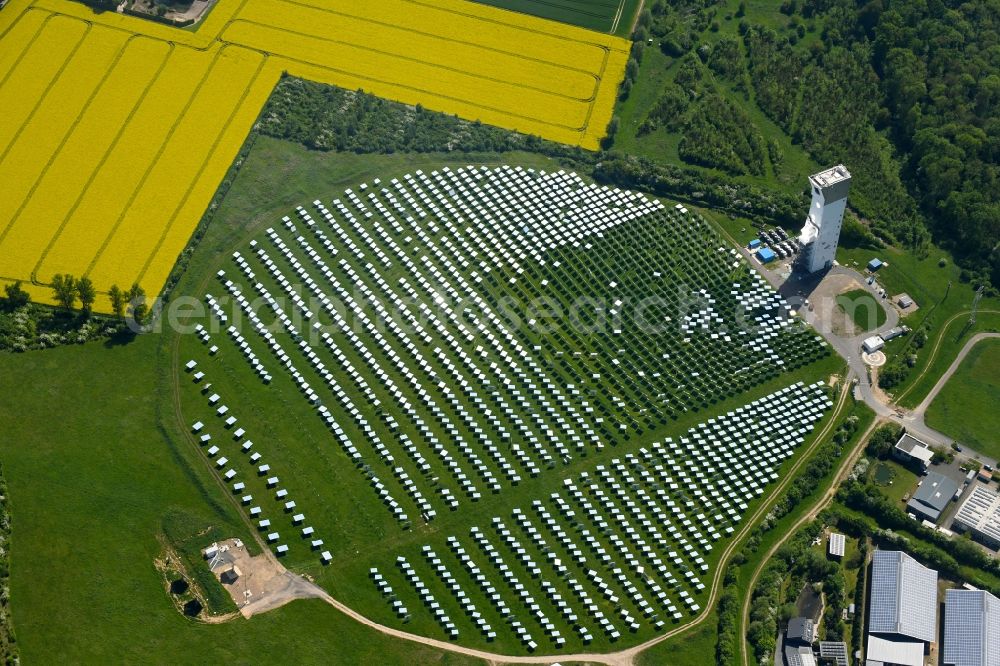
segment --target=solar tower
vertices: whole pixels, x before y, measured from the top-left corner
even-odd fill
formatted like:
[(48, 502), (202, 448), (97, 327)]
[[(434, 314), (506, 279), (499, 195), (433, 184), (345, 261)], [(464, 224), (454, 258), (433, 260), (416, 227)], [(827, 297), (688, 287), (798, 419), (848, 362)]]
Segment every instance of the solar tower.
[(809, 177), (812, 193), (812, 199), (806, 222), (800, 234), (803, 264), (807, 272), (814, 273), (832, 266), (839, 240), (851, 179), (851, 175), (843, 165), (838, 165)]

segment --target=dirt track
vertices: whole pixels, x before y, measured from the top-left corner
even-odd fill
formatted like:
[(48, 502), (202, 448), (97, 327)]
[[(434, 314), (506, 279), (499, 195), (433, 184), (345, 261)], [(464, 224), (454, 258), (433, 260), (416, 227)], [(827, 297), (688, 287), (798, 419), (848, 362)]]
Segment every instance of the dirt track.
[[(740, 629), (740, 636), (745, 638), (748, 624), (751, 596), (751, 592), (766, 564), (782, 545), (805, 524), (813, 520), (833, 499), (839, 486), (854, 467), (858, 457), (864, 449), (864, 445), (871, 434), (883, 421), (876, 418), (872, 423), (861, 435), (855, 447), (845, 459), (840, 468), (834, 480), (821, 499), (807, 512), (788, 528), (784, 536), (775, 542), (762, 559), (753, 573), (746, 586), (746, 593), (741, 612)], [(749, 653), (746, 639), (740, 639), (742, 666), (749, 666)]]

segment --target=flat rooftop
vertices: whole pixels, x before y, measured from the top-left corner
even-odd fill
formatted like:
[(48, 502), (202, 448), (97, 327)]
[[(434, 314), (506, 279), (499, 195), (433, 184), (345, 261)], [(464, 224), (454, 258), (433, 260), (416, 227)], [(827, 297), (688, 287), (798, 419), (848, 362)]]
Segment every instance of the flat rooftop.
[(925, 462), (929, 462), (933, 458), (933, 453), (926, 443), (908, 434), (903, 434), (895, 446), (895, 448), (915, 458), (917, 458)]
[(810, 179), (813, 183), (822, 188), (826, 188), (842, 182), (851, 180), (851, 175), (844, 165), (838, 165), (812, 175)]
[(960, 508), (955, 517), (955, 522), (969, 529), (977, 531), (995, 540), (1000, 542), (1000, 495), (987, 487), (977, 484)]

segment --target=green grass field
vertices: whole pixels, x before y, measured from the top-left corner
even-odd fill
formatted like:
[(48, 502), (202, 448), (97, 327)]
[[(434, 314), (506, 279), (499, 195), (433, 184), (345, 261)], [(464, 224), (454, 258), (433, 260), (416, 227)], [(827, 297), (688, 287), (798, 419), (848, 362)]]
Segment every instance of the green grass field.
[(474, 0), (474, 1), (504, 9), (532, 15), (574, 25), (601, 32), (614, 34), (625, 37), (631, 33), (631, 27), (643, 0)]
[(895, 502), (902, 504), (904, 496), (911, 495), (917, 484), (917, 475), (912, 471), (894, 460), (874, 461), (869, 471), (869, 477), (884, 494)]
[(970, 314), (961, 312), (950, 315), (943, 325), (932, 329), (932, 335), (920, 356), (922, 365), (918, 368), (919, 372), (914, 372), (902, 391), (897, 392), (899, 404), (912, 408), (922, 402), (941, 376), (956, 358), (961, 349), (972, 336), (980, 332), (1000, 332), (1000, 311), (995, 310), (979, 311), (976, 325), (970, 325)]
[[(136, 660), (166, 654), (184, 663), (185, 652), (245, 659), (250, 655), (290, 655), (304, 661), (316, 661), (308, 634), (351, 635), (353, 648), (342, 651), (344, 663), (364, 662), (366, 654), (381, 653), (390, 664), (408, 661), (404, 654), (428, 663), (441, 662), (439, 655), (368, 635), (322, 603), (297, 603), (241, 627), (241, 621), (209, 627), (183, 618), (173, 608), (153, 563), (167, 538), (164, 516), (176, 516), (209, 534), (231, 534), (251, 543), (247, 521), (185, 429), (196, 417), (212, 423), (202, 410), (202, 398), (172, 363), (174, 337), (152, 333), (127, 344), (94, 344), (34, 354), (0, 357), (0, 389), (13, 397), (0, 407), (0, 421), (16, 423), (9, 439), (22, 444), (2, 452), (14, 498), (15, 528), (13, 561), (14, 619), (26, 663), (52, 661), (55, 655), (125, 654)], [(430, 526), (403, 532), (375, 502), (358, 472), (339, 460), (320, 422), (310, 414), (282, 408), (286, 418), (263, 419), (276, 405), (242, 361), (227, 364), (225, 334), (216, 334), (224, 353), (210, 359), (193, 335), (180, 338), (180, 357), (197, 354), (256, 440), (282, 474), (282, 483), (298, 498), (322, 496), (327, 505), (309, 504), (310, 522), (320, 524), (338, 563), (325, 569), (303, 550), (286, 561), (293, 570), (312, 575), (332, 593), (378, 621), (393, 621), (386, 602), (378, 599), (365, 573), (370, 562), (397, 576), (390, 561), (395, 552), (407, 552), (411, 563), (423, 564), (415, 548), (439, 535), (463, 532), (469, 519), (446, 515)], [(174, 294), (203, 293), (224, 258), (296, 204), (370, 178), (441, 166), (494, 161), (496, 156), (452, 155), (365, 156), (313, 153), (284, 142), (260, 138), (202, 240)], [(745, 394), (721, 400), (704, 413), (682, 415), (669, 430), (675, 433), (718, 411), (731, 409), (799, 379), (818, 379), (838, 370), (839, 360), (829, 355), (821, 362), (769, 380)], [(539, 496), (541, 487), (528, 484), (525, 489), (482, 500), (481, 515), (509, 515), (509, 508)], [(544, 157), (512, 153), (504, 161), (545, 168), (558, 166)], [(417, 616), (406, 629), (440, 637), (440, 628), (427, 616)], [(57, 573), (41, 574), (46, 552), (60, 553), (64, 563)], [(399, 579), (393, 585), (411, 609), (419, 607), (415, 594)], [(197, 563), (198, 539), (172, 543)], [(423, 577), (439, 599), (449, 599), (439, 580)], [(327, 457), (322, 465), (307, 463), (304, 452)], [(18, 521), (18, 513), (45, 516), (45, 520)], [(97, 653), (88, 638), (96, 634), (105, 639)], [(565, 473), (593, 466), (593, 460), (582, 460)], [(282, 406), (295, 397), (283, 390), (277, 397)], [(614, 649), (601, 638), (591, 649)], [(488, 647), (505, 650), (517, 647), (499, 642)], [(286, 454), (278, 450), (281, 443), (295, 443)], [(108, 396), (100, 402), (85, 398), (90, 394)], [(714, 568), (718, 551), (707, 556)], [(45, 511), (56, 500), (60, 511)], [(767, 493), (748, 507), (752, 512)]]
[[(429, 525), (402, 532), (383, 508), (372, 502), (371, 489), (331, 442), (321, 423), (301, 407), (290, 380), (279, 376), (270, 388), (263, 387), (242, 359), (235, 357), (223, 335), (218, 357), (208, 357), (202, 344), (191, 335), (181, 340), (180, 362), (193, 357), (250, 432), (257, 448), (282, 476), (282, 485), (295, 497), (323, 498), (323, 502), (308, 505), (309, 521), (328, 542), (336, 560), (330, 568), (319, 568), (315, 555), (294, 545), (287, 564), (314, 576), (332, 592), (371, 617), (389, 623), (394, 621), (387, 604), (373, 593), (374, 587), (365, 575), (369, 566), (377, 564), (410, 609), (420, 606), (418, 600), (399, 578), (392, 561), (397, 553), (405, 553), (412, 564), (423, 564), (416, 548), (430, 542), (438, 553), (447, 552), (441, 541), (444, 535), (466, 533), (470, 520), (464, 511), (442, 514)], [(235, 278), (239, 275), (228, 258), (234, 249), (242, 249), (247, 238), (258, 237), (261, 223), (272, 224), (295, 205), (336, 190), (335, 180), (316, 182), (317, 174), (356, 174), (350, 167), (352, 156), (309, 154), (290, 144), (261, 138), (213, 223), (231, 231), (221, 234), (210, 231), (194, 260), (207, 255), (209, 261), (193, 265), (177, 293), (219, 293), (219, 284), (211, 278), (219, 268), (227, 268)], [(509, 516), (512, 506), (526, 507), (530, 501), (544, 495), (542, 488), (551, 486), (543, 472), (543, 485), (527, 479), (517, 488), (479, 501), (475, 511), (482, 516)], [(801, 377), (826, 377), (839, 363), (832, 358), (789, 377), (777, 377), (742, 395), (734, 395), (708, 407), (706, 414), (725, 411)], [(185, 378), (179, 394), (186, 421), (212, 421), (203, 398)], [(644, 441), (688, 427), (706, 416), (700, 412), (683, 415), (668, 427), (642, 435)], [(440, 630), (428, 615), (416, 613), (408, 629), (433, 636), (440, 635)], [(359, 158), (359, 162), (380, 161), (386, 166), (378, 173), (384, 180), (403, 173), (394, 158)], [(591, 455), (559, 471), (559, 479), (594, 465)], [(423, 578), (441, 603), (447, 603), (450, 595), (438, 580)], [(496, 645), (478, 644), (474, 636), (462, 640), (487, 649), (516, 650), (518, 646), (499, 639)], [(433, 156), (420, 163), (408, 163), (408, 170), (432, 166), (431, 159), (454, 164), (458, 158)], [(258, 479), (244, 479), (256, 497), (268, 494)], [(501, 622), (488, 604), (478, 605), (494, 627)], [(279, 399), (285, 418), (267, 419)], [(325, 488), (330, 477), (338, 478), (337, 492), (331, 495)], [(573, 598), (558, 578), (553, 582), (565, 599)], [(278, 288), (268, 276), (257, 273), (275, 294)], [(545, 556), (532, 545), (523, 542), (538, 561)], [(544, 160), (536, 157), (523, 160), (528, 164), (545, 165)], [(590, 649), (611, 649), (600, 638)], [(460, 164), (476, 162), (476, 156), (462, 155)], [(216, 249), (206, 255), (202, 250), (217, 242)], [(510, 162), (522, 162), (520, 155), (512, 155)], [(364, 363), (352, 355), (356, 368)], [(378, 472), (383, 481), (392, 475)], [(564, 636), (571, 629), (562, 625)]]
[[(902, 315), (901, 322), (915, 330), (925, 325), (928, 331), (926, 344), (917, 351), (917, 363), (902, 383), (892, 389), (891, 393), (902, 407), (912, 408), (919, 404), (952, 362), (966, 341), (977, 332), (1000, 330), (1000, 300), (986, 297), (980, 301), (977, 325), (968, 326), (969, 314), (975, 293), (969, 283), (960, 281), (961, 272), (947, 251), (930, 244), (926, 253), (919, 256), (894, 247), (878, 249), (839, 247), (837, 254), (838, 263), (863, 271), (869, 260), (877, 257), (889, 263), (876, 273), (877, 282), (885, 287), (891, 297), (907, 292), (915, 302), (918, 308)], [(886, 354), (890, 359), (913, 352), (913, 334), (892, 341), (887, 345)]]
[(124, 345), (94, 343), (18, 355), (0, 354), (0, 423), (4, 424), (2, 455), (13, 508), (11, 600), (22, 664), (131, 662), (196, 664), (211, 661), (250, 663), (280, 659), (300, 663), (416, 663), (461, 664), (473, 662), (391, 639), (363, 628), (328, 605), (317, 601), (297, 602), (253, 619), (210, 625), (189, 620), (176, 611), (152, 561), (162, 553), (163, 521), (166, 514), (180, 512), (207, 527), (250, 538), (241, 520), (218, 491), (200, 460), (178, 443), (161, 370), (163, 335), (148, 335)]
[(991, 458), (1000, 458), (1000, 442), (996, 435), (1000, 428), (1000, 415), (995, 408), (996, 399), (1000, 392), (1000, 340), (987, 339), (974, 346), (954, 374), (928, 408), (925, 417), (927, 424)]
[(865, 289), (856, 289), (838, 295), (836, 301), (839, 309), (850, 317), (859, 332), (865, 332), (876, 329), (884, 324), (886, 320), (886, 314), (881, 304)]

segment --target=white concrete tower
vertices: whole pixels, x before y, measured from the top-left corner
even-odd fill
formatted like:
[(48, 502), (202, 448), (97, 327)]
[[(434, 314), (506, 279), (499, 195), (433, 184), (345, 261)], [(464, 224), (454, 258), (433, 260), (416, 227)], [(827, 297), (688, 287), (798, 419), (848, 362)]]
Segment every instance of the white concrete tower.
[(809, 177), (812, 190), (812, 199), (806, 222), (800, 235), (800, 241), (803, 247), (804, 265), (809, 274), (832, 266), (839, 240), (851, 179), (851, 175), (843, 165), (838, 165)]

